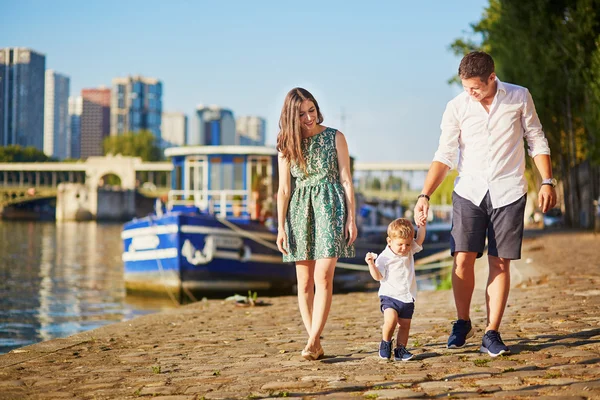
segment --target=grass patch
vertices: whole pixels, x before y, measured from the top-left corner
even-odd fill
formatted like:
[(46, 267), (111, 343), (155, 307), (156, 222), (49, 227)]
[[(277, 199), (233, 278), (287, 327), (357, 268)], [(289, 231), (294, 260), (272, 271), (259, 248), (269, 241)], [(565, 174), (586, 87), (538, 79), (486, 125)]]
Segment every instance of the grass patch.
[(157, 365), (159, 366), (152, 366), (151, 369), (152, 367), (152, 372), (155, 374), (160, 374), (161, 372), (161, 366)]
[(547, 372), (545, 376), (543, 377), (546, 379), (551, 379), (558, 378), (562, 376), (560, 372)]
[(488, 359), (476, 359), (472, 362), (476, 365), (474, 366), (483, 367), (484, 367), (492, 360)]
[(376, 394), (367, 394), (369, 395), (365, 395), (364, 398), (369, 399), (377, 399), (378, 397), (378, 395)]

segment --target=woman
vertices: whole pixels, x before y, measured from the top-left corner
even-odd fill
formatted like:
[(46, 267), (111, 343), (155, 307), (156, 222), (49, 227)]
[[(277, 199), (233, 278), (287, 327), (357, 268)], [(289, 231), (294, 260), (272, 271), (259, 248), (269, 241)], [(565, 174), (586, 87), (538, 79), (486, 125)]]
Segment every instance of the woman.
[[(277, 246), (282, 253), (284, 262), (296, 262), (299, 309), (309, 338), (301, 356), (308, 360), (315, 360), (325, 355), (319, 340), (331, 307), (334, 270), (338, 257), (354, 257), (354, 244), (357, 234), (355, 215), (354, 193), (348, 149), (344, 135), (339, 131), (321, 125), (323, 118), (317, 102), (307, 90), (295, 87), (286, 96), (280, 118), (280, 131), (277, 138), (279, 174), (279, 186), (277, 199), (278, 219)], [(295, 186), (292, 194), (292, 176)]]

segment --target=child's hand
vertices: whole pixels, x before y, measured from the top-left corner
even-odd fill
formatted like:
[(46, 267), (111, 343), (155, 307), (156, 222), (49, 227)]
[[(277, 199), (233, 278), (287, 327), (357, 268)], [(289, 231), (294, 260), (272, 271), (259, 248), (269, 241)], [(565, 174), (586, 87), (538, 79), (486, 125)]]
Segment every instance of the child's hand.
[(367, 264), (371, 264), (374, 263), (374, 262), (378, 256), (377, 254), (372, 252), (368, 252), (366, 255), (365, 260)]
[(427, 221), (427, 216), (422, 210), (417, 217), (417, 220), (419, 224), (419, 226), (423, 226), (426, 225)]

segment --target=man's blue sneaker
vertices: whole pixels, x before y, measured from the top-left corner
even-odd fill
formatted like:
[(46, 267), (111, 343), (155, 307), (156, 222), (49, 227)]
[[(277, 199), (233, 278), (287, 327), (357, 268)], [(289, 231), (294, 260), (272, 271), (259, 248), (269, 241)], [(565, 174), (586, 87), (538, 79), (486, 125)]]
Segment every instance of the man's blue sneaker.
[(392, 348), (392, 340), (388, 341), (382, 340), (379, 347), (379, 354), (380, 358), (389, 360), (391, 358)]
[(415, 356), (407, 350), (402, 344), (398, 344), (398, 345), (399, 346), (394, 349), (394, 353), (395, 361), (407, 361), (413, 358)]
[(448, 340), (447, 348), (451, 349), (462, 348), (465, 344), (467, 339), (472, 337), (474, 333), (470, 320), (467, 321), (459, 319), (453, 322), (452, 332)]
[(482, 344), (480, 350), (483, 353), (488, 353), (491, 357), (496, 357), (502, 354), (509, 353), (510, 351), (508, 347), (504, 344), (498, 331), (490, 330), (485, 333), (482, 340)]

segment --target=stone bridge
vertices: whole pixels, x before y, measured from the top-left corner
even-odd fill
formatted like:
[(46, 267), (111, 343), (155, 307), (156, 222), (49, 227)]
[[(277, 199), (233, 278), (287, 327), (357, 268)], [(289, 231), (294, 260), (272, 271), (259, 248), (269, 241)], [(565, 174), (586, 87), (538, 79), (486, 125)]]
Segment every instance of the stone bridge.
[(172, 166), (170, 162), (143, 162), (139, 157), (127, 157), (118, 155), (103, 157), (89, 157), (86, 161), (72, 162), (4, 163), (0, 163), (0, 205), (12, 204), (27, 199), (38, 197), (56, 196), (58, 185), (62, 183), (76, 183), (85, 184), (89, 190), (94, 191), (108, 183), (112, 183), (124, 190), (133, 190), (139, 188), (165, 188), (170, 187)]

